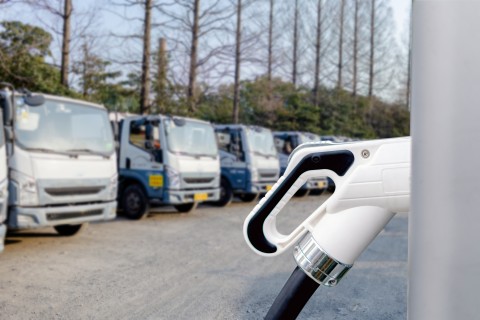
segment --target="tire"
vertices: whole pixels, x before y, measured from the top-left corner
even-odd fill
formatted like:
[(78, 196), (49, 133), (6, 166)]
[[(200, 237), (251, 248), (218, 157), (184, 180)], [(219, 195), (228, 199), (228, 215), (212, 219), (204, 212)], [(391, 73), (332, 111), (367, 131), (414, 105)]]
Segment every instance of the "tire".
[(331, 193), (333, 193), (335, 190), (335, 184), (332, 179), (328, 178), (327, 177), (328, 181), (328, 184), (327, 191)]
[(321, 195), (324, 191), (325, 189), (314, 189), (310, 190), (310, 191), (309, 195), (316, 195), (314, 196)]
[(189, 203), (177, 205), (174, 205), (175, 209), (179, 212), (184, 213), (188, 213), (194, 211), (198, 205), (198, 202), (192, 202), (194, 203)]
[(139, 220), (143, 218), (147, 215), (149, 208), (149, 204), (148, 199), (144, 191), (140, 186), (136, 184), (132, 184), (125, 188), (122, 194), (121, 202), (124, 215), (129, 219), (134, 220)]
[(258, 193), (242, 193), (244, 194), (239, 194), (238, 196), (242, 201), (247, 203), (252, 202), (258, 199), (259, 195)]
[(228, 205), (232, 202), (233, 198), (233, 191), (231, 187), (229, 182), (225, 179), (223, 178), (221, 179), (220, 192), (220, 197), (219, 201), (213, 202), (211, 203), (214, 205), (220, 207), (224, 207)]
[(305, 188), (304, 189), (300, 189), (295, 193), (295, 197), (303, 197), (307, 196), (310, 192), (310, 190)]
[(60, 225), (54, 226), (54, 228), (60, 236), (71, 236), (75, 235), (85, 228), (83, 227), (87, 224), (80, 224), (72, 225), (69, 224), (65, 225)]

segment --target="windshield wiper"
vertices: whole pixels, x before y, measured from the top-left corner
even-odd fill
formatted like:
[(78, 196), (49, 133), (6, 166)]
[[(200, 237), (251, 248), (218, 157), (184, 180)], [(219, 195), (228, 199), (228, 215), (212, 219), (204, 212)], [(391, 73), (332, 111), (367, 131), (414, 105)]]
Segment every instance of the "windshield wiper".
[(195, 154), (192, 156), (199, 157), (205, 157), (216, 158), (216, 155), (208, 154)]
[(274, 155), (270, 154), (263, 153), (258, 151), (253, 151), (254, 154), (262, 156), (267, 158), (272, 157), (274, 157)]
[(51, 149), (43, 148), (26, 148), (26, 150), (31, 151), (37, 152), (41, 152), (48, 153), (65, 155), (70, 156), (78, 156), (74, 153), (73, 153), (66, 151), (60, 151)]
[(189, 156), (197, 158), (200, 157), (207, 157), (216, 158), (216, 155), (208, 154), (199, 154), (191, 153), (183, 151), (177, 151), (176, 154)]
[(76, 154), (78, 154), (78, 152), (82, 152), (84, 153), (96, 155), (101, 156), (107, 159), (108, 159), (109, 156), (106, 154), (101, 152), (86, 148), (81, 148), (77, 149), (69, 149), (65, 151), (69, 152), (73, 152)]

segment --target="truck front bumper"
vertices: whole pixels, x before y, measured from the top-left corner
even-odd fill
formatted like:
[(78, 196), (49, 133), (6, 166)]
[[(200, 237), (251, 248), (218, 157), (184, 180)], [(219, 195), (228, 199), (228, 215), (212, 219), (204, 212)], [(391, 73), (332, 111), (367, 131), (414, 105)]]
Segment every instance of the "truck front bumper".
[(43, 207), (21, 207), (15, 206), (10, 208), (8, 220), (8, 227), (12, 229), (25, 229), (68, 224), (80, 224), (88, 222), (97, 221), (110, 220), (116, 218), (116, 213), (117, 201), (90, 204), (69, 206)]
[(323, 190), (327, 188), (328, 186), (328, 182), (325, 178), (325, 180), (315, 180), (309, 179), (302, 187), (302, 189), (317, 190)]
[(214, 188), (216, 189), (192, 190), (174, 190), (170, 189), (165, 191), (164, 202), (167, 204), (172, 204), (172, 205), (188, 203), (196, 202), (213, 201), (218, 201), (220, 198), (220, 188)]
[(260, 193), (262, 194), (268, 192), (273, 186), (276, 182), (277, 181), (266, 181), (268, 182), (263, 181), (261, 182), (252, 182), (246, 189), (246, 193)]
[(3, 224), (1, 224), (0, 227), (0, 252), (3, 252), (4, 248), (4, 241), (6, 233), (6, 226)]

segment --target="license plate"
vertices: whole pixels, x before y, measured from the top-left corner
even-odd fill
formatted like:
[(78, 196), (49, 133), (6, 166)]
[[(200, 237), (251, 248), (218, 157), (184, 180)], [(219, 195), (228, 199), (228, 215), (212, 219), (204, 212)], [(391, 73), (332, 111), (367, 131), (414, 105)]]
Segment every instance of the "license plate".
[(203, 201), (208, 200), (208, 194), (206, 193), (196, 193), (198, 194), (194, 194), (194, 201)]
[(271, 185), (267, 185), (266, 187), (266, 191), (270, 191), (272, 188), (272, 186)]
[(318, 182), (317, 185), (319, 188), (325, 188), (326, 186), (326, 184), (323, 180), (322, 182)]

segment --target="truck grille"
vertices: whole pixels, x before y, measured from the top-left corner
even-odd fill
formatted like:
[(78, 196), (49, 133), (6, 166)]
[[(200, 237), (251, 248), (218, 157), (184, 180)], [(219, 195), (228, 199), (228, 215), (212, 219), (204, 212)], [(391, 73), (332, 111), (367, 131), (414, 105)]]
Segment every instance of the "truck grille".
[(65, 212), (51, 213), (47, 214), (47, 219), (51, 221), (55, 221), (74, 218), (87, 217), (93, 216), (102, 215), (103, 211), (104, 210), (98, 209), (94, 210), (85, 211), (77, 212)]
[(261, 178), (276, 178), (277, 174), (276, 172), (271, 172), (267, 173), (263, 172), (260, 172), (259, 174)]
[(60, 196), (81, 195), (90, 195), (99, 193), (100, 191), (104, 189), (104, 187), (102, 186), (98, 186), (93, 187), (81, 187), (59, 188), (45, 188), (45, 192), (52, 196)]
[(200, 184), (209, 183), (213, 181), (215, 179), (211, 177), (208, 178), (186, 178), (182, 179), (187, 183), (192, 184)]

